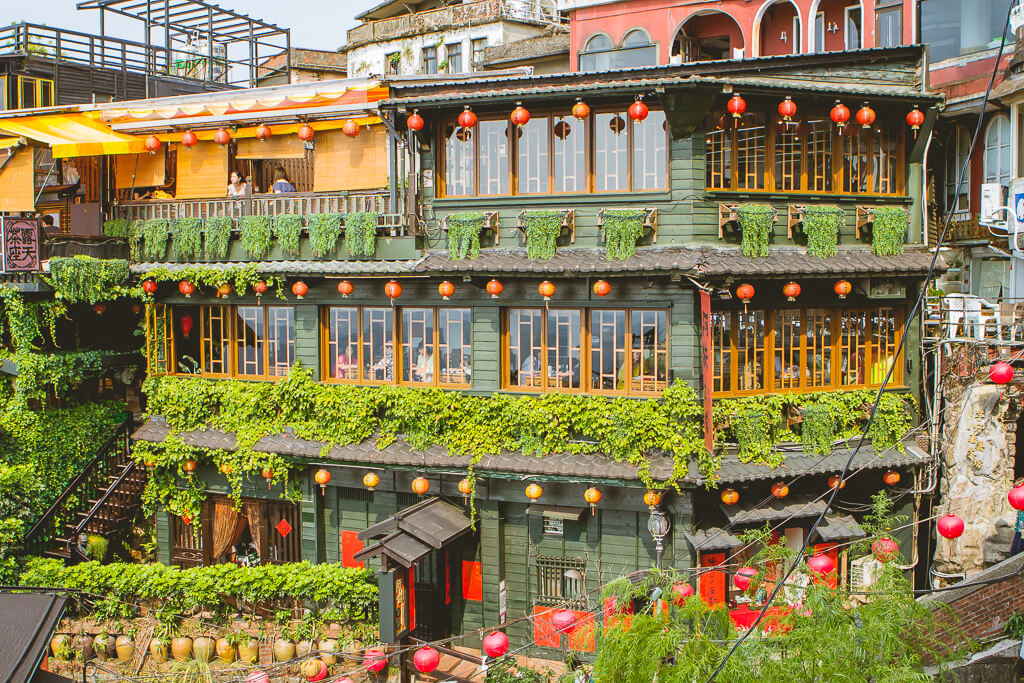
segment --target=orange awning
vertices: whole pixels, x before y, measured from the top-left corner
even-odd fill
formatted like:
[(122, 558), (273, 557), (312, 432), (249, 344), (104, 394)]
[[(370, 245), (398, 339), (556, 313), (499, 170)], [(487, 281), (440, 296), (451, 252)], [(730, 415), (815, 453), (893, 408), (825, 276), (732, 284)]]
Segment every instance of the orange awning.
[(0, 118), (0, 132), (23, 137), (50, 145), (53, 158), (116, 154), (141, 153), (146, 151), (143, 138), (115, 132), (102, 123), (82, 114), (70, 114), (56, 114), (6, 119)]

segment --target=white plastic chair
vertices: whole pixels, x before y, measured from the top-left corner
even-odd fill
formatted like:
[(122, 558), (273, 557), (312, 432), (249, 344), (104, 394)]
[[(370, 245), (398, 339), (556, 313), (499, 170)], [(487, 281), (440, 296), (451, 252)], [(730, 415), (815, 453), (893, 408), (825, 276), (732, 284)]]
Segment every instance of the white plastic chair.
[(955, 293), (946, 295), (943, 300), (947, 322), (947, 338), (955, 338), (961, 322), (964, 326), (964, 336), (982, 340), (986, 339), (986, 321), (982, 320), (982, 308), (992, 311), (996, 326), (995, 338), (999, 338), (999, 331), (1002, 327), (999, 307), (978, 296), (967, 294)]

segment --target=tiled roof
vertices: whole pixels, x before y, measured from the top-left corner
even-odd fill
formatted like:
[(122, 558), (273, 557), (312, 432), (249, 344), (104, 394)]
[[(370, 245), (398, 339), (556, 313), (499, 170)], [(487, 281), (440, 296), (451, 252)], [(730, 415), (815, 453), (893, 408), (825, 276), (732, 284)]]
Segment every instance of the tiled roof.
[[(338, 462), (413, 467), (469, 467), (471, 456), (450, 455), (445, 448), (435, 446), (420, 450), (412, 449), (402, 438), (382, 449), (377, 449), (375, 437), (359, 443), (332, 447), (326, 454), (322, 453), (323, 443), (299, 438), (293, 434), (289, 433), (262, 437), (254, 446), (256, 451), (279, 453), (297, 458), (310, 459), (324, 458)], [(637, 468), (627, 463), (612, 460), (599, 455), (553, 455), (538, 457), (509, 452), (482, 457), (474, 471), (573, 477), (592, 477), (632, 481), (640, 481)], [(198, 448), (231, 450), (236, 447), (236, 435), (211, 429), (182, 432), (179, 436), (185, 444)], [(136, 440), (160, 442), (171, 432), (162, 416), (152, 416), (131, 437)], [(666, 480), (672, 476), (672, 458), (666, 456), (651, 457), (651, 474), (655, 479)]]
[(754, 502), (729, 506), (722, 504), (721, 507), (729, 521), (730, 527), (760, 524), (793, 518), (816, 517), (826, 510), (826, 502), (822, 500), (815, 500), (809, 496), (803, 497), (791, 496), (785, 499), (774, 499), (766, 503)]
[[(260, 273), (271, 275), (351, 275), (372, 274), (391, 275), (413, 272), (415, 268), (425, 257), (413, 260), (375, 260), (371, 261), (355, 260), (299, 260), (259, 261), (254, 263)], [(131, 273), (138, 275), (144, 275), (156, 269), (165, 269), (171, 272), (197, 267), (195, 263), (146, 262), (131, 265)], [(204, 269), (217, 270), (229, 270), (249, 262), (213, 262), (201, 264)]]
[(725, 529), (717, 528), (709, 528), (690, 532), (684, 531), (683, 533), (691, 545), (696, 551), (703, 552), (722, 550), (729, 550), (742, 547), (743, 543)]
[(560, 248), (551, 259), (529, 259), (525, 249), (484, 249), (476, 259), (451, 259), (448, 252), (432, 252), (414, 269), (418, 272), (484, 272), (488, 273), (509, 272), (532, 273), (599, 273), (653, 271), (693, 271), (699, 266), (703, 250), (698, 248), (672, 247), (650, 247), (637, 249), (635, 255), (625, 260), (608, 260), (602, 248)]
[(822, 542), (838, 542), (862, 538), (866, 536), (865, 532), (855, 520), (852, 516), (826, 516), (816, 530)]
[[(933, 252), (920, 250), (908, 250), (898, 256), (876, 256), (867, 248), (840, 249), (834, 257), (822, 258), (809, 256), (806, 250), (786, 249), (772, 249), (768, 258), (752, 258), (743, 256), (738, 249), (706, 249), (701, 271), (710, 275), (728, 275), (741, 273), (747, 275), (857, 273), (869, 274), (882, 273), (927, 273)], [(940, 256), (936, 265), (944, 270), (945, 265)]]

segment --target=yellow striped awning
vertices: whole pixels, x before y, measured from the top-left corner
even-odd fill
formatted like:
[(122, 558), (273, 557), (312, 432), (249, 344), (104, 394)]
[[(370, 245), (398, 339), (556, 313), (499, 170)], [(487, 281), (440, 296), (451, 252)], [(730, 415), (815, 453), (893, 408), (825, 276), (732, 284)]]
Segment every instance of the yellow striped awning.
[(115, 132), (102, 123), (82, 114), (71, 113), (34, 116), (21, 118), (0, 119), (0, 133), (25, 137), (49, 145), (55, 158), (114, 154), (142, 153), (146, 151), (143, 138)]
[(0, 149), (7, 149), (18, 146), (22, 143), (22, 139), (17, 137), (12, 137), (8, 138), (0, 138)]

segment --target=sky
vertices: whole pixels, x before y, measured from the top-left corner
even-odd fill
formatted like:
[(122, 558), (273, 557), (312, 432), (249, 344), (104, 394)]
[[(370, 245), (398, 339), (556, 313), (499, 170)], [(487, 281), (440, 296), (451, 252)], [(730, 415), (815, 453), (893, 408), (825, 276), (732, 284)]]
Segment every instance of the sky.
[[(292, 46), (300, 47), (333, 50), (345, 43), (345, 31), (355, 25), (354, 15), (379, 4), (380, 0), (304, 0), (297, 2), (290, 0), (212, 0), (211, 4), (234, 10), (292, 30)], [(53, 27), (93, 33), (99, 33), (99, 12), (94, 10), (77, 11), (75, 7), (78, 0), (33, 0), (15, 3), (15, 0), (2, 0), (1, 5), (16, 5), (18, 9), (12, 12), (10, 6), (4, 8), (3, 23), (23, 21)], [(108, 33), (130, 40), (141, 40), (143, 36), (141, 24), (125, 19), (118, 22), (108, 18), (107, 27)]]

